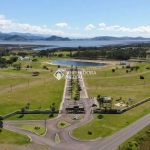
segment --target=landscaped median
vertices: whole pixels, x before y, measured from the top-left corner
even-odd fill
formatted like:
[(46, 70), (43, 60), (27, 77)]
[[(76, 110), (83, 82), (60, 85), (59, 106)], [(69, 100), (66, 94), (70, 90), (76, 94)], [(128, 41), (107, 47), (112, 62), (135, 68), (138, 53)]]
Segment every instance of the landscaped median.
[(62, 120), (58, 123), (57, 127), (58, 125), (58, 128), (64, 128), (70, 125), (69, 123), (63, 120)]
[(31, 132), (35, 133), (39, 135), (44, 135), (46, 131), (46, 128), (43, 126), (39, 125), (25, 124), (19, 124), (21, 125), (16, 125), (16, 127), (26, 130), (30, 131)]
[(126, 112), (121, 114), (104, 114), (102, 119), (99, 119), (98, 116), (100, 114), (95, 114), (94, 117), (94, 119), (90, 122), (82, 126), (77, 128), (72, 131), (72, 135), (76, 138), (77, 138), (81, 140), (92, 140), (96, 139), (100, 137), (106, 137), (111, 135), (125, 127), (139, 119), (144, 116), (150, 112), (149, 105), (150, 107), (150, 101), (141, 105)]

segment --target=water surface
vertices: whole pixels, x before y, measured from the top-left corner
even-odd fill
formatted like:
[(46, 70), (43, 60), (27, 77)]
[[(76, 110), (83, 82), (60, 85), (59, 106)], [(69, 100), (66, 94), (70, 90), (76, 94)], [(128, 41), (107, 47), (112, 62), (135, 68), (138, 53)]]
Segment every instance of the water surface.
[(76, 66), (105, 66), (108, 64), (100, 62), (99, 63), (95, 62), (88, 62), (80, 61), (66, 60), (54, 60), (50, 62), (53, 64), (58, 65), (69, 66), (73, 66), (71, 65)]

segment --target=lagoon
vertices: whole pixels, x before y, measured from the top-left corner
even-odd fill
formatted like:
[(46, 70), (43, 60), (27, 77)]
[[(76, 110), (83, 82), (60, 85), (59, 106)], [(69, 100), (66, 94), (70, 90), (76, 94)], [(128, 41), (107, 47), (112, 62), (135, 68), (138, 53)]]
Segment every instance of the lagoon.
[(52, 63), (51, 64), (59, 65), (68, 66), (105, 66), (108, 64), (106, 63), (99, 62), (101, 63), (95, 62), (87, 62), (81, 61), (67, 60), (54, 60), (50, 62)]

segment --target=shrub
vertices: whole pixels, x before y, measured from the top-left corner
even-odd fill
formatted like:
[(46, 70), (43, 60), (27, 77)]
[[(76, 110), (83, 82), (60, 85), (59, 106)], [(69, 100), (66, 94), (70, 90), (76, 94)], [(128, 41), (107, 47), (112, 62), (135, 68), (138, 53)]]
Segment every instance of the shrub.
[(140, 79), (144, 79), (144, 76), (140, 76)]
[(104, 116), (100, 114), (98, 117), (100, 119), (104, 118), (102, 117)]
[(115, 69), (112, 69), (112, 72), (115, 72)]
[(88, 135), (92, 135), (92, 132), (90, 131), (88, 131)]

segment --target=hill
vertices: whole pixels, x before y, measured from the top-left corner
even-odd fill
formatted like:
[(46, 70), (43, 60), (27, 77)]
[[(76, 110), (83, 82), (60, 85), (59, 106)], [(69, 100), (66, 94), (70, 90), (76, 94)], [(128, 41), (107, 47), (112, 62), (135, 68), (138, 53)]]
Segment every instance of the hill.
[(56, 36), (51, 36), (51, 37), (44, 39), (47, 41), (70, 41), (70, 39), (68, 37), (64, 38)]
[(27, 41), (27, 39), (18, 35), (14, 35), (9, 37), (8, 37), (3, 40), (7, 41)]
[(91, 38), (91, 40), (150, 40), (150, 38), (136, 37), (130, 37), (126, 36), (124, 37), (120, 37), (106, 36), (101, 36), (97, 37)]

